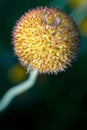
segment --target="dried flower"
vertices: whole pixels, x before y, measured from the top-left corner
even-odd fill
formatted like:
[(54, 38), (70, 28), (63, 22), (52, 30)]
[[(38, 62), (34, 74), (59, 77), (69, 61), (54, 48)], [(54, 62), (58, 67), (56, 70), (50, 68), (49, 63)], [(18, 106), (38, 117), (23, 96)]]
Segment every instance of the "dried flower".
[(71, 18), (65, 13), (60, 10), (61, 9), (44, 7), (38, 7), (38, 8), (31, 10), (30, 10), (21, 17), (17, 22), (13, 30), (13, 34), (12, 35), (13, 39), (13, 43), (14, 49), (16, 55), (19, 59), (22, 64), (26, 67), (28, 71), (34, 69), (39, 69), (37, 70), (41, 73), (56, 73), (60, 71), (62, 71), (70, 65), (72, 61), (75, 57), (78, 49), (79, 41), (79, 35), (77, 30), (78, 30), (75, 24)]

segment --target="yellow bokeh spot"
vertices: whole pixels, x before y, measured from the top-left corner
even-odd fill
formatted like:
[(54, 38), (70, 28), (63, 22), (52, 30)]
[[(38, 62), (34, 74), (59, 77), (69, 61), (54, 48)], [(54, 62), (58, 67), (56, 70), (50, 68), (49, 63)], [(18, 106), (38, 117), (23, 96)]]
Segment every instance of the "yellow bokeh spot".
[(69, 5), (70, 8), (75, 8), (76, 7), (85, 1), (86, 0), (70, 0), (68, 5)]
[(80, 27), (80, 31), (83, 36), (87, 36), (87, 18), (81, 22)]
[(8, 78), (11, 82), (15, 83), (19, 83), (25, 79), (26, 77), (26, 71), (25, 70), (21, 65), (17, 64), (15, 65), (14, 65), (9, 69), (8, 74)]

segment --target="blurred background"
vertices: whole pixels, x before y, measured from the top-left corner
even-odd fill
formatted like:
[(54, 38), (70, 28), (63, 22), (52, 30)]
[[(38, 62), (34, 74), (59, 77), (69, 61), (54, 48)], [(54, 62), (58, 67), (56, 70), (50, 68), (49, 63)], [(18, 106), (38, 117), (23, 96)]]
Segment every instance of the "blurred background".
[(68, 70), (64, 71), (66, 72), (59, 73), (56, 75), (39, 75), (36, 83), (32, 89), (18, 96), (13, 100), (8, 108), (0, 114), (0, 130), (25, 130), (26, 128), (30, 130), (87, 130), (87, 0), (0, 0), (0, 99), (9, 88), (26, 80), (27, 76), (26, 71), (19, 63), (17, 59), (14, 55), (13, 48), (11, 42), (12, 42), (11, 35), (13, 27), (15, 23), (20, 17), (22, 15), (28, 10), (34, 8), (38, 6), (48, 6), (57, 7), (62, 9), (72, 17), (79, 27), (80, 33), (80, 42), (81, 40), (80, 50), (77, 59)]

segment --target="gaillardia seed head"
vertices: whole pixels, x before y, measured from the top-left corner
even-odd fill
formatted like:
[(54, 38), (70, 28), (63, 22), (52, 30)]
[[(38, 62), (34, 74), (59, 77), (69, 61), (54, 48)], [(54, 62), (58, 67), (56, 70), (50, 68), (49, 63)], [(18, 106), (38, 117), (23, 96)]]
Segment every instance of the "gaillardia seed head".
[(79, 43), (79, 36), (76, 25), (75, 24), (69, 16), (67, 16), (67, 14), (56, 8), (40, 7), (37, 8), (32, 10), (30, 10), (21, 17), (17, 22), (13, 30), (13, 34), (12, 35), (13, 39), (13, 43), (14, 49), (16, 55), (19, 59), (22, 64), (29, 70), (36, 69), (41, 73), (56, 73), (63, 70), (69, 66), (74, 58), (75, 58)]

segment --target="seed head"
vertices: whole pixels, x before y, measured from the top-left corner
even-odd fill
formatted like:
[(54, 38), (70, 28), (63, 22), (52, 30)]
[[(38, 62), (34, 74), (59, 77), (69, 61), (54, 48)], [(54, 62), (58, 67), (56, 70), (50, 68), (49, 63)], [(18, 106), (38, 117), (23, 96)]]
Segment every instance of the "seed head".
[(72, 60), (75, 58), (79, 43), (79, 35), (75, 24), (69, 16), (67, 16), (67, 14), (56, 8), (40, 7), (32, 10), (30, 10), (21, 17), (17, 22), (13, 30), (13, 34), (12, 35), (13, 39), (13, 43), (15, 55), (19, 58), (20, 62), (26, 67), (28, 71), (34, 69), (39, 69), (37, 70), (41, 73), (56, 73), (60, 71), (62, 71), (70, 65), (71, 65)]

